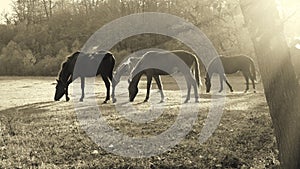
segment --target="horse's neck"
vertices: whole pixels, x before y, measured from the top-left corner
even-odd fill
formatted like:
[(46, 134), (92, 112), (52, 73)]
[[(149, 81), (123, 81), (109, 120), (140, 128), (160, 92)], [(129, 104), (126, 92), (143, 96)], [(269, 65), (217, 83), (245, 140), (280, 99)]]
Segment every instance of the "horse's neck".
[(64, 82), (67, 82), (68, 81), (71, 74), (71, 73), (68, 72), (68, 68), (66, 67), (69, 65), (65, 65), (65, 66), (61, 71), (59, 75), (59, 79)]
[(66, 83), (66, 81), (67, 83), (70, 77), (70, 74), (66, 73), (64, 74), (63, 74), (60, 76), (59, 77), (60, 80)]
[(210, 81), (212, 77), (212, 75), (216, 72), (210, 68), (208, 68), (208, 70), (206, 74), (206, 79), (207, 77)]
[(116, 71), (114, 75), (115, 80), (118, 82), (120, 81), (121, 76), (123, 76), (126, 71), (126, 67), (129, 65), (124, 64), (120, 66)]
[(145, 67), (146, 67), (143, 59), (142, 61), (141, 61), (137, 64), (136, 64), (130, 73), (131, 77), (132, 75), (135, 76), (142, 72), (144, 66)]
[(132, 78), (132, 83), (136, 86), (137, 86), (144, 72), (142, 71), (136, 74), (132, 74), (135, 76)]

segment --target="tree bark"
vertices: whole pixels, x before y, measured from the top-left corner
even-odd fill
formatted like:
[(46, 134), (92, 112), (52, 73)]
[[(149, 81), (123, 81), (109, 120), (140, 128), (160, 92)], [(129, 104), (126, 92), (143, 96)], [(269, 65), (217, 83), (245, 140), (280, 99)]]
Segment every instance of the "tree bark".
[(44, 0), (41, 2), (43, 3), (45, 14), (48, 21), (50, 17), (49, 14), (47, 2), (48, 1)]
[(279, 160), (281, 164), (281, 168), (290, 169), (300, 169), (300, 122), (299, 85), (292, 65), (289, 50), (283, 32), (283, 24), (280, 19), (275, 0), (240, 0), (241, 7), (248, 30), (254, 45), (255, 50), (262, 79), (265, 94), (273, 124), (279, 151)]

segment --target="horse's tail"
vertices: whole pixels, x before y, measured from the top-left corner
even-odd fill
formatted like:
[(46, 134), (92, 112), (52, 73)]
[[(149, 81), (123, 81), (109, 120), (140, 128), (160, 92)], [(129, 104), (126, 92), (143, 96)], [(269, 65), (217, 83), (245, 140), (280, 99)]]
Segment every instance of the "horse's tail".
[(251, 65), (251, 69), (252, 75), (255, 81), (256, 81), (256, 71), (254, 63), (254, 61), (250, 58)]
[(116, 63), (114, 55), (110, 52), (107, 52), (104, 57), (102, 61), (108, 59), (110, 60), (110, 73), (112, 73), (115, 66), (115, 61)]
[(195, 76), (194, 74), (198, 87), (201, 86), (202, 86), (202, 84), (200, 80), (200, 73), (198, 57), (196, 56), (194, 56), (195, 68), (194, 66)]
[(110, 52), (107, 52), (104, 57), (103, 60), (105, 59), (109, 59), (110, 61), (110, 66), (109, 75), (108, 75), (110, 80), (111, 80), (112, 85), (115, 86), (116, 84), (116, 82), (113, 76), (114, 75), (113, 72), (115, 65), (115, 61), (116, 63), (114, 55)]

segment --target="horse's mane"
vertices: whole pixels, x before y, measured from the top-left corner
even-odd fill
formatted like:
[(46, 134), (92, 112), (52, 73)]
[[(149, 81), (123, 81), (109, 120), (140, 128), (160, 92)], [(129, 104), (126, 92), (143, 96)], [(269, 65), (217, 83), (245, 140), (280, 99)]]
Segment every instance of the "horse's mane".
[(67, 56), (66, 58), (61, 65), (61, 68), (59, 72), (59, 80), (65, 71), (64, 70), (66, 69), (67, 65), (67, 63), (74, 59), (76, 57), (82, 52), (79, 51), (77, 51), (72, 54)]
[(69, 60), (73, 59), (73, 58), (78, 56), (81, 52), (79, 51), (77, 51), (72, 54), (66, 57), (66, 62)]
[(65, 68), (68, 66), (66, 66), (68, 61), (69, 60), (65, 60), (61, 65), (61, 68), (59, 72), (59, 77), (57, 78), (61, 79), (63, 73)]
[(111, 52), (104, 50), (100, 50), (94, 53), (101, 54), (108, 54), (106, 53), (113, 54)]

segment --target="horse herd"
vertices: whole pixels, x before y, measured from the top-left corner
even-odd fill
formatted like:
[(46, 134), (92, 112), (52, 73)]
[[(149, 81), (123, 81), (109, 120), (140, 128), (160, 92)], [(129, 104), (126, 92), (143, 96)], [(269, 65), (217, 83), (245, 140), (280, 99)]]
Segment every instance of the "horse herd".
[[(113, 72), (115, 64), (115, 58), (111, 52), (107, 51), (99, 51), (91, 54), (82, 52), (76, 52), (69, 56), (62, 64), (62, 66), (58, 76), (54, 100), (58, 102), (65, 94), (66, 102), (70, 100), (68, 93), (68, 87), (75, 79), (80, 78), (81, 80), (81, 88), (82, 92), (80, 102), (84, 99), (85, 77), (93, 77), (99, 75), (101, 75), (106, 87), (106, 97), (103, 103), (107, 103), (110, 99), (110, 87), (112, 84), (112, 92), (111, 96), (114, 103), (117, 101), (115, 97), (115, 88), (120, 81), (120, 77), (125, 74), (129, 75), (128, 83), (129, 101), (133, 102), (138, 92), (138, 84), (142, 76), (146, 74), (147, 80), (147, 93), (144, 102), (148, 101), (153, 77), (160, 92), (161, 98), (160, 102), (164, 102), (164, 95), (160, 75), (170, 75), (177, 72), (181, 72), (185, 79), (187, 87), (187, 95), (185, 101), (186, 104), (190, 99), (191, 88), (193, 87), (195, 99), (195, 102), (198, 102), (198, 88), (201, 84), (198, 57), (191, 53), (183, 50), (176, 50), (167, 52), (149, 51), (142, 56), (137, 58), (130, 58), (116, 69), (115, 73)], [(252, 82), (253, 88), (255, 93), (255, 83), (256, 77), (254, 63), (252, 59), (244, 55), (240, 55), (232, 57), (215, 57), (210, 63), (207, 69), (205, 80), (206, 92), (210, 92), (211, 86), (211, 78), (214, 73), (219, 74), (220, 80), (220, 93), (223, 89), (223, 81), (225, 81), (231, 92), (233, 91), (232, 87), (229, 83), (225, 75), (235, 73), (239, 71), (242, 73), (246, 81), (246, 87), (245, 92), (249, 91), (249, 78)], [(223, 68), (219, 66), (218, 61), (221, 61)]]

